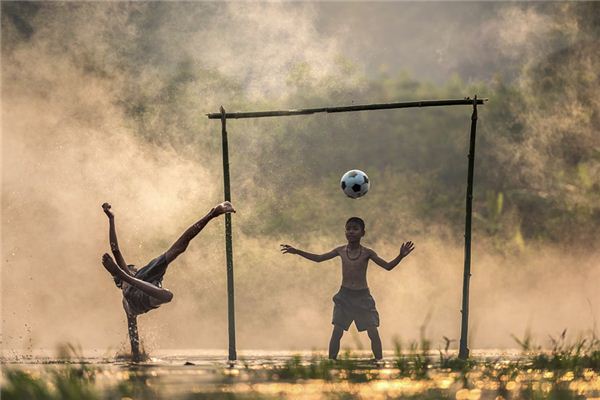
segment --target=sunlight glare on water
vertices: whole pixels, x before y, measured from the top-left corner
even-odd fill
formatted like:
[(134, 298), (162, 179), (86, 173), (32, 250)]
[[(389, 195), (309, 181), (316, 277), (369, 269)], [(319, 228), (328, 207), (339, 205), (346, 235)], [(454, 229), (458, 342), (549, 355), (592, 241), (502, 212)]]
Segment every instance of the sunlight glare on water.
[(7, 386), (7, 371), (21, 371), (46, 383), (52, 391), (57, 387), (52, 381), (56, 375), (67, 376), (69, 370), (79, 372), (70, 376), (91, 377), (87, 383), (103, 396), (111, 396), (117, 391), (121, 398), (152, 398), (186, 399), (212, 397), (243, 398), (325, 399), (341, 396), (351, 399), (389, 399), (405, 397), (424, 398), (450, 397), (459, 400), (471, 400), (505, 398), (526, 398), (531, 391), (545, 395), (561, 390), (566, 399), (600, 397), (600, 378), (598, 372), (590, 368), (579, 371), (549, 371), (530, 368), (527, 363), (513, 356), (497, 355), (492, 362), (481, 356), (473, 367), (463, 371), (440, 366), (428, 361), (420, 371), (416, 364), (404, 365), (392, 353), (387, 353), (383, 363), (376, 364), (369, 359), (369, 353), (355, 353), (334, 363), (325, 359), (324, 353), (306, 352), (241, 352), (239, 361), (229, 365), (223, 352), (192, 351), (188, 352), (162, 351), (155, 354), (146, 362), (136, 364), (97, 356), (68, 360), (44, 357), (40, 358), (3, 359), (2, 388)]

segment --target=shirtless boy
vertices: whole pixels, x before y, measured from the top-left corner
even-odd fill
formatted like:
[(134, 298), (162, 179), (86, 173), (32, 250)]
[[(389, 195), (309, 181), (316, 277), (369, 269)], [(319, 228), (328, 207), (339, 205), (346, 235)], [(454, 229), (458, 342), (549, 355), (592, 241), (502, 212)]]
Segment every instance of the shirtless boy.
[(340, 246), (324, 254), (314, 254), (293, 247), (287, 244), (281, 244), (282, 253), (296, 254), (315, 262), (320, 262), (332, 259), (339, 256), (342, 262), (342, 284), (340, 290), (333, 298), (334, 306), (332, 323), (334, 326), (329, 346), (329, 359), (336, 359), (340, 348), (340, 342), (345, 329), (347, 332), (353, 320), (359, 332), (367, 330), (371, 343), (371, 347), (376, 360), (382, 360), (382, 346), (377, 327), (379, 326), (379, 315), (376, 309), (375, 302), (369, 291), (366, 278), (367, 266), (370, 259), (381, 267), (389, 271), (396, 267), (400, 262), (404, 258), (414, 250), (414, 244), (410, 241), (403, 243), (398, 256), (388, 263), (378, 256), (375, 251), (360, 244), (361, 239), (365, 234), (365, 225), (363, 220), (357, 217), (351, 217), (345, 224), (346, 245)]
[(161, 305), (172, 301), (173, 295), (169, 290), (162, 287), (162, 280), (170, 263), (186, 250), (190, 241), (197, 236), (207, 223), (212, 219), (226, 213), (236, 212), (231, 204), (226, 201), (214, 207), (203, 217), (185, 231), (182, 235), (167, 251), (151, 261), (144, 267), (138, 270), (132, 265), (126, 264), (118, 244), (114, 219), (110, 204), (104, 203), (102, 207), (109, 220), (109, 242), (114, 259), (106, 252), (102, 257), (102, 263), (105, 268), (112, 276), (117, 287), (122, 290), (123, 299), (122, 303), (126, 313), (128, 322), (128, 329), (132, 353), (132, 359), (136, 361), (140, 360), (139, 339), (137, 329), (137, 316), (157, 308)]

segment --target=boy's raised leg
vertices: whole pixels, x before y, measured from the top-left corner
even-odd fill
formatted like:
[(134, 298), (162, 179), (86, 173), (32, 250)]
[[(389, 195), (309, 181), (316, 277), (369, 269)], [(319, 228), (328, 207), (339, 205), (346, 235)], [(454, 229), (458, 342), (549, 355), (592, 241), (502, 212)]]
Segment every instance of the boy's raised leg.
[(165, 252), (167, 263), (170, 263), (186, 250), (191, 240), (197, 236), (210, 220), (223, 214), (235, 212), (235, 210), (230, 202), (226, 201), (219, 204), (212, 209), (203, 217), (185, 231), (177, 241)]
[(336, 360), (339, 352), (340, 346), (340, 342), (344, 332), (343, 328), (336, 325), (334, 326), (332, 334), (329, 345), (329, 359)]
[(372, 351), (376, 360), (381, 360), (382, 358), (382, 345), (380, 337), (378, 331), (377, 327), (371, 327), (367, 329), (368, 335), (371, 341), (371, 345)]

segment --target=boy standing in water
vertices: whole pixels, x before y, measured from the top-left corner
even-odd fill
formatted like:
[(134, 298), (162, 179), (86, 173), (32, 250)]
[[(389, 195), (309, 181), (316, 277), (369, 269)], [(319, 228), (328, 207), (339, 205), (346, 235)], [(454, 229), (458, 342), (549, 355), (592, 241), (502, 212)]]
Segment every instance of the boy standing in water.
[(185, 231), (179, 239), (164, 253), (151, 261), (144, 267), (138, 270), (132, 265), (127, 265), (118, 246), (114, 217), (110, 204), (104, 203), (102, 207), (109, 220), (109, 242), (114, 259), (106, 252), (102, 257), (102, 263), (105, 268), (112, 276), (117, 287), (122, 290), (123, 300), (123, 306), (127, 315), (129, 336), (130, 340), (133, 360), (138, 361), (141, 357), (139, 349), (139, 340), (137, 328), (137, 316), (157, 308), (161, 305), (172, 301), (173, 295), (169, 290), (162, 288), (162, 280), (170, 263), (186, 250), (190, 241), (197, 236), (207, 223), (212, 219), (226, 213), (236, 212), (231, 204), (226, 201), (214, 207), (203, 217)]
[(339, 256), (342, 262), (342, 284), (340, 290), (333, 298), (334, 306), (332, 323), (334, 326), (329, 346), (329, 359), (336, 359), (340, 348), (340, 342), (345, 329), (347, 332), (353, 320), (359, 332), (366, 330), (371, 341), (371, 347), (376, 360), (382, 360), (382, 346), (377, 327), (379, 326), (379, 315), (376, 309), (375, 302), (369, 291), (366, 278), (367, 266), (370, 259), (381, 267), (389, 271), (396, 267), (404, 257), (414, 250), (414, 245), (411, 241), (405, 242), (401, 246), (399, 255), (391, 261), (387, 262), (378, 256), (375, 251), (360, 244), (361, 239), (365, 234), (365, 225), (363, 220), (357, 217), (352, 217), (345, 223), (345, 232), (347, 244), (336, 248), (327, 253), (321, 254), (314, 254), (298, 249), (286, 244), (281, 245), (282, 253), (296, 254), (315, 262), (320, 262), (332, 259)]

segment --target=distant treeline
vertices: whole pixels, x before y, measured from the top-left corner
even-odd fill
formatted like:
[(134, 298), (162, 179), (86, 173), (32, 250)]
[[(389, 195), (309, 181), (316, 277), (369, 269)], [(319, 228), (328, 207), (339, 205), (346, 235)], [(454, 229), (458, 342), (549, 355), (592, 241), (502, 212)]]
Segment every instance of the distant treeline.
[[(260, 235), (285, 236), (318, 232), (329, 235), (339, 231), (339, 222), (344, 215), (353, 212), (367, 217), (380, 233), (444, 234), (451, 240), (462, 241), (469, 127), (471, 107), (455, 107), (364, 112), (249, 121), (233, 121), (229, 123), (234, 198), (253, 205), (251, 216), (246, 216), (243, 225), (244, 232)], [(476, 94), (491, 100), (480, 108), (476, 160), (474, 218), (475, 237), (487, 240), (499, 250), (522, 249), (531, 243), (590, 244), (597, 240), (600, 223), (600, 144), (598, 103), (594, 89), (598, 77), (585, 64), (574, 70), (572, 60), (585, 52), (599, 67), (597, 45), (583, 43), (554, 59), (530, 69), (518, 82), (506, 83), (499, 77), (492, 82), (468, 84), (456, 78), (442, 86), (417, 81), (405, 74), (381, 76), (360, 82), (358, 90), (308, 84), (311, 75), (291, 77), (292, 94), (285, 102), (301, 107), (450, 98)], [(182, 148), (200, 149), (199, 157), (209, 157), (214, 169), (220, 173), (220, 124), (216, 121), (207, 122), (187, 89), (188, 83), (206, 79), (207, 72), (193, 71), (191, 64), (182, 64), (161, 95), (150, 100), (138, 99), (126, 108), (138, 125), (138, 129), (151, 140), (166, 141)], [(349, 204), (337, 187), (340, 174), (351, 168), (361, 168), (372, 176), (372, 192), (363, 200)], [(276, 104), (256, 103), (236, 96), (227, 109), (234, 111), (286, 108)], [(217, 87), (239, 93), (235, 85), (220, 76)], [(150, 128), (147, 120), (162, 121)]]
[[(418, 100), (454, 98), (476, 94), (491, 100), (479, 109), (474, 208), (474, 238), (484, 239), (499, 251), (511, 251), (540, 243), (589, 246), (598, 239), (600, 220), (600, 109), (597, 94), (600, 54), (598, 42), (582, 41), (532, 65), (527, 65), (521, 76), (509, 83), (499, 76), (491, 82), (467, 83), (456, 77), (442, 86), (416, 80), (404, 73), (365, 78), (346, 61), (340, 59), (339, 75), (315, 81), (309, 65), (299, 65), (290, 72), (284, 104), (246, 99), (242, 84), (210, 71), (195, 69), (192, 61), (184, 61), (166, 75), (162, 87), (148, 96), (132, 89), (123, 105), (138, 131), (152, 141), (165, 142), (189, 152), (196, 152), (220, 174), (220, 124), (216, 121), (206, 121), (202, 111), (216, 112), (221, 101), (231, 111), (259, 110)], [(470, 107), (380, 111), (229, 122), (234, 199), (252, 205), (252, 212), (241, 218), (243, 231), (250, 234), (280, 236), (340, 233), (339, 221), (351, 213), (361, 214), (381, 234), (440, 234), (461, 242), (463, 232)], [(362, 202), (348, 203), (336, 186), (343, 171), (359, 167), (372, 176), (373, 190)]]
[[(476, 94), (491, 100), (479, 109), (474, 201), (474, 237), (504, 252), (539, 243), (590, 246), (600, 235), (600, 104), (598, 93), (600, 62), (600, 8), (591, 2), (564, 9), (578, 25), (577, 35), (554, 29), (547, 40), (560, 44), (557, 52), (525, 63), (520, 75), (506, 79), (501, 76), (487, 82), (467, 82), (457, 77), (441, 85), (419, 81), (404, 73), (382, 73), (369, 77), (341, 56), (336, 70), (326, 77), (314, 73), (313, 66), (302, 63), (290, 66), (287, 81), (281, 83), (281, 93), (256, 98), (246, 91), (248, 83), (207, 68), (175, 37), (169, 41), (158, 27), (170, 23), (171, 9), (165, 4), (134, 5), (112, 4), (115, 13), (128, 13), (126, 28), (118, 22), (106, 27), (96, 24), (92, 41), (69, 42), (79, 27), (87, 28), (88, 14), (105, 8), (92, 4), (72, 4), (67, 7), (39, 4), (3, 3), (3, 56), (32, 40), (48, 40), (51, 51), (67, 56), (88, 75), (116, 84), (114, 102), (120, 105), (131, 129), (151, 142), (175, 147), (185, 157), (195, 158), (215, 171), (215, 180), (221, 179), (220, 124), (206, 119), (204, 113), (215, 112), (222, 103), (229, 111), (263, 110), (464, 97)], [(469, 107), (395, 110), (229, 122), (233, 200), (252, 212), (239, 213), (237, 228), (248, 234), (282, 236), (340, 235), (340, 220), (353, 213), (365, 216), (369, 228), (381, 235), (441, 235), (456, 243), (462, 241), (470, 108)], [(344, 198), (337, 186), (341, 174), (352, 167), (365, 170), (372, 179), (372, 189), (365, 199), (353, 202)], [(64, 18), (73, 32), (53, 30)], [(36, 37), (37, 30), (44, 29), (45, 38)], [(184, 28), (172, 35), (184, 35)]]

